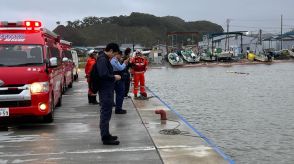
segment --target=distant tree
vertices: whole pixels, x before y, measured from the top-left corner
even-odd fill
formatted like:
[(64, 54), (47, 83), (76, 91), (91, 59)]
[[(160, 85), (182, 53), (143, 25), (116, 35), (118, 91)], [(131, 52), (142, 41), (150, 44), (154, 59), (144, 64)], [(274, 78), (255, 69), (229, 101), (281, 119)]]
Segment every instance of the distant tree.
[(81, 46), (85, 45), (85, 39), (81, 33), (76, 29), (72, 27), (60, 25), (61, 26), (59, 26), (55, 29), (52, 31), (60, 35), (62, 39), (64, 39), (73, 43), (74, 46)]
[(76, 21), (72, 22), (72, 26), (73, 28), (77, 28), (80, 27), (81, 21), (79, 20), (74, 20)]
[(73, 22), (69, 21), (67, 21), (67, 27), (73, 27)]
[[(92, 16), (86, 17), (81, 20), (67, 21), (67, 25), (63, 28), (58, 28), (58, 32), (66, 39), (70, 41), (74, 42), (75, 45), (82, 45), (95, 46), (101, 44), (106, 44), (114, 41), (120, 43), (130, 42), (139, 43), (143, 45), (150, 46), (156, 43), (160, 40), (165, 41), (167, 37), (166, 34), (168, 32), (193, 32), (197, 31), (200, 32), (200, 37), (196, 38), (197, 37), (193, 38), (194, 42), (199, 41), (203, 33), (212, 32), (222, 32), (223, 28), (219, 25), (208, 21), (200, 21), (186, 22), (182, 19), (174, 16), (158, 17), (148, 14), (133, 12), (129, 16), (125, 16), (99, 17)], [(186, 40), (192, 36), (184, 36), (180, 39), (178, 41)]]
[(83, 27), (87, 27), (95, 24), (101, 24), (101, 22), (99, 18), (97, 17), (85, 17), (81, 22)]

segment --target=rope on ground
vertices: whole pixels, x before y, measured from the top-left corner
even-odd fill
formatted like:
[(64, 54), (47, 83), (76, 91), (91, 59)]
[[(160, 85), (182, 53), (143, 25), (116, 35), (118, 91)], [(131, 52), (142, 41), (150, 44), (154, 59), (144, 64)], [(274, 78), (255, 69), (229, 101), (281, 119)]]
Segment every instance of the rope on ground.
[(190, 134), (190, 132), (185, 131), (181, 131), (181, 130), (177, 128), (181, 125), (181, 122), (174, 120), (167, 119), (169, 120), (167, 121), (177, 122), (178, 124), (177, 126), (171, 129), (163, 129), (159, 131), (160, 134), (167, 135), (180, 135), (194, 137), (201, 137), (199, 136), (195, 136)]

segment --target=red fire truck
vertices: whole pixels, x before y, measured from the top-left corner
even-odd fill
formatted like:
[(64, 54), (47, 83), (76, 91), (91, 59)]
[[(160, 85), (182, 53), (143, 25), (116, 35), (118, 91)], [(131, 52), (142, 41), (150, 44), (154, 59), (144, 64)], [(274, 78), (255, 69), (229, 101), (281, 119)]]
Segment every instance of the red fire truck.
[(23, 21), (19, 22), (0, 22), (0, 117), (9, 117), (29, 115), (38, 116), (42, 116), (45, 122), (52, 122), (54, 118), (54, 108), (61, 105), (62, 98), (63, 72), (61, 53), (59, 46), (60, 37), (54, 33), (44, 28), (41, 28), (41, 22), (37, 21)]
[(71, 42), (66, 41), (64, 40), (60, 40), (60, 47), (62, 52), (63, 72), (63, 92), (65, 92), (67, 88), (72, 88), (74, 79), (74, 73), (73, 75), (74, 66), (73, 59), (71, 51)]

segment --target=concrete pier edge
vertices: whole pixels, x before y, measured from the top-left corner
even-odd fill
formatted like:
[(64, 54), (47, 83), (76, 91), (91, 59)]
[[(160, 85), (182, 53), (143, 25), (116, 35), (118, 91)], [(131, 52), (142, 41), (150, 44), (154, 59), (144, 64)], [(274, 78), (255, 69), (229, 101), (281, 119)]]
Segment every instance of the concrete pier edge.
[(133, 99), (131, 99), (132, 103), (133, 103), (134, 107), (136, 110), (137, 114), (141, 121), (143, 126), (144, 126), (145, 129), (150, 139), (153, 144), (156, 151), (157, 152), (160, 159), (163, 164), (164, 162), (164, 161), (161, 156), (159, 151), (158, 148), (157, 148), (152, 136), (151, 135), (142, 118), (139, 112), (138, 111), (138, 110), (135, 104)]
[[(146, 87), (147, 90), (165, 106), (175, 114), (193, 131), (197, 134), (217, 153), (225, 160), (229, 162), (229, 164), (235, 164), (235, 161), (230, 157), (223, 152), (213, 141), (208, 138), (198, 130), (194, 127), (180, 114), (175, 110), (168, 104), (164, 101), (150, 89), (151, 88)], [(158, 153), (160, 154), (157, 147), (156, 146), (151, 135), (150, 134), (146, 126), (144, 125), (148, 133), (148, 134), (152, 140), (152, 141), (154, 144)], [(139, 113), (138, 114), (142, 121), (143, 123), (143, 121)], [(160, 155), (161, 160), (163, 161), (162, 157)], [(137, 109), (136, 105), (134, 104), (135, 108)], [(133, 104), (135, 102), (132, 100)]]

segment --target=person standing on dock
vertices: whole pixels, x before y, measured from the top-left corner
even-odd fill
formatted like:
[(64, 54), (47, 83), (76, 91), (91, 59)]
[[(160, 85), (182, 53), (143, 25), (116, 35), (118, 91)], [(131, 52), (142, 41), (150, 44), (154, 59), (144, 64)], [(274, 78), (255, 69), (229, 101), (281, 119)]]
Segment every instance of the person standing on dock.
[(125, 67), (126, 69), (126, 64), (127, 66), (129, 60), (128, 59), (126, 60), (121, 64), (120, 62), (122, 59), (122, 51), (118, 51), (120, 52), (111, 59), (111, 64), (113, 68), (114, 74), (115, 75), (119, 75), (122, 77), (121, 80), (116, 81), (114, 89), (116, 94), (115, 99), (115, 114), (126, 114), (127, 112), (126, 110), (122, 109), (123, 102), (124, 98), (125, 86), (125, 80), (123, 77)]
[(147, 69), (147, 67), (148, 63), (146, 58), (141, 55), (143, 55), (141, 51), (139, 50), (138, 49), (135, 53), (135, 57), (133, 58), (132, 59), (130, 63), (133, 64), (132, 69), (133, 69), (134, 79), (134, 90), (133, 88), (134, 97), (137, 98), (138, 96), (139, 84), (140, 82), (140, 94), (143, 98), (147, 98), (147, 94), (145, 90), (145, 77), (144, 75)]
[[(131, 78), (129, 70), (131, 66), (130, 62), (128, 61), (128, 62), (125, 69), (124, 68), (124, 72), (123, 76), (124, 74), (125, 84), (125, 90), (124, 97), (126, 98), (130, 98), (130, 96), (128, 95), (130, 87), (130, 84)], [(128, 48), (124, 51), (123, 61), (127, 60), (129, 60), (130, 56), (131, 50), (132, 49)]]
[(100, 54), (95, 66), (99, 80), (99, 86), (98, 91), (100, 99), (101, 106), (100, 115), (100, 132), (102, 141), (104, 145), (119, 145), (118, 137), (116, 136), (112, 136), (109, 131), (109, 123), (111, 118), (112, 112), (113, 103), (114, 95), (114, 91), (115, 81), (117, 81), (121, 79), (121, 75), (114, 75), (113, 70), (113, 68), (110, 62), (110, 61), (114, 56), (118, 54), (119, 50), (119, 48), (118, 44), (114, 43), (109, 43), (106, 47), (104, 52)]
[(96, 94), (91, 90), (90, 83), (90, 73), (92, 69), (96, 62), (97, 55), (97, 51), (93, 50), (90, 50), (88, 53), (89, 56), (86, 63), (85, 68), (85, 72), (88, 85), (88, 103), (91, 104), (99, 104), (96, 99)]

